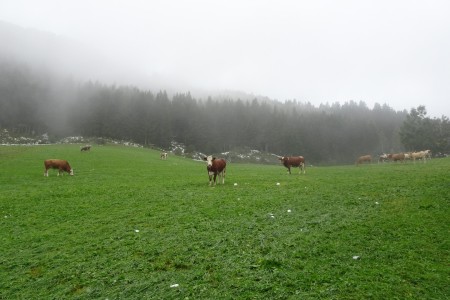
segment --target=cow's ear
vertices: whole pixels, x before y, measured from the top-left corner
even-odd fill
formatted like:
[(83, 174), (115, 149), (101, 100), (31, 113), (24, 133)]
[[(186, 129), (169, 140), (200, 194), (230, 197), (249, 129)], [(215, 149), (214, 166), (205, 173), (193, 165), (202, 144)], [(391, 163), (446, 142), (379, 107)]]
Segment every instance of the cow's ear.
[(213, 157), (212, 160), (213, 161), (217, 158), (215, 157)]
[(203, 160), (206, 161), (207, 161), (207, 157), (203, 157)]

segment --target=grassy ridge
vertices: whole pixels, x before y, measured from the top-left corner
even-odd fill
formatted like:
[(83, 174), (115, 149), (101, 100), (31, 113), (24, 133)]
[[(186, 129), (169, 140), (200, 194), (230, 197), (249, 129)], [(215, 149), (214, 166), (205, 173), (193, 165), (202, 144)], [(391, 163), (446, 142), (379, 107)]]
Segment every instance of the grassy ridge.
[[(450, 159), (436, 159), (426, 164), (392, 164), (307, 168), (307, 175), (287, 175), (284, 167), (243, 164), (228, 164), (226, 185), (209, 188), (205, 164), (174, 156), (165, 161), (159, 159), (159, 153), (146, 149), (115, 146), (99, 146), (86, 153), (81, 153), (78, 146), (61, 145), (36, 147), (0, 147), (0, 299), (96, 298), (101, 299), (353, 299), (444, 299), (449, 297), (449, 237)], [(44, 178), (43, 161), (47, 158), (66, 158), (75, 170), (75, 176), (56, 177), (56, 170)]]

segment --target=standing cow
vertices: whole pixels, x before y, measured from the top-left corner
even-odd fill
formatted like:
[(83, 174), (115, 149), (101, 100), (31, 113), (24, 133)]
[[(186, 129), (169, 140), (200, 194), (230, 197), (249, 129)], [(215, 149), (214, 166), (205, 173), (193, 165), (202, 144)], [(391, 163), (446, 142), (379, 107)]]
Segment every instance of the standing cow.
[(91, 145), (84, 145), (86, 146), (81, 147), (81, 152), (86, 151), (90, 151), (91, 147)]
[(44, 175), (48, 177), (48, 170), (51, 169), (58, 169), (58, 176), (62, 174), (64, 171), (70, 174), (70, 175), (74, 175), (73, 170), (70, 166), (68, 162), (66, 160), (56, 159), (49, 159), (44, 161), (45, 170)]
[(222, 176), (222, 183), (223, 185), (225, 180), (226, 166), (226, 162), (224, 159), (220, 158), (218, 159), (212, 156), (208, 156), (203, 158), (207, 163), (207, 168), (209, 179), (209, 183), (210, 187), (213, 181), (215, 186), (216, 184), (216, 179), (217, 175)]
[(378, 163), (383, 162), (383, 163), (389, 160), (388, 155), (389, 154), (384, 153), (380, 155), (379, 156)]
[(357, 159), (356, 164), (357, 165), (361, 164), (365, 162), (370, 163), (372, 162), (372, 156), (370, 155), (364, 155), (362, 156), (361, 156)]
[(395, 161), (393, 162), (399, 161), (404, 163), (405, 161), (405, 154), (403, 153), (396, 153), (394, 154), (388, 154), (388, 158), (393, 161)]
[(291, 174), (291, 167), (299, 167), (299, 175), (303, 170), (303, 174), (305, 174), (306, 173), (305, 168), (305, 160), (303, 156), (296, 156), (294, 157), (280, 157), (279, 159), (282, 163), (288, 170), (289, 174)]

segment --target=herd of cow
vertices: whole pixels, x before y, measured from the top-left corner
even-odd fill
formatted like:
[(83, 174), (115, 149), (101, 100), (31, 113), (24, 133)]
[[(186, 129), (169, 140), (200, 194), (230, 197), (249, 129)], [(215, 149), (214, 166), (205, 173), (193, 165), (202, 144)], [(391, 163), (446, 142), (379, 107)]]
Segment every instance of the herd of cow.
[[(222, 158), (218, 158), (211, 156), (204, 156), (202, 160), (206, 161), (209, 180), (209, 185), (216, 184), (217, 177), (222, 179), (222, 184), (225, 184), (226, 166), (226, 160)], [(398, 162), (396, 161), (404, 162), (407, 160), (413, 160), (411, 161), (421, 160), (425, 163), (427, 159), (431, 159), (431, 150), (423, 150), (425, 151), (389, 154), (383, 154), (378, 157), (378, 163), (389, 161)], [(72, 175), (75, 173), (66, 160), (56, 159), (49, 159), (44, 161), (45, 171), (43, 176), (48, 176), (48, 169), (57, 169), (60, 176), (64, 171)], [(288, 170), (289, 174), (291, 174), (291, 167), (299, 167), (299, 173), (306, 173), (305, 157), (301, 156), (278, 157), (281, 162)], [(367, 163), (372, 163), (372, 155), (364, 155), (357, 158), (356, 165)], [(167, 152), (161, 152), (160, 158), (164, 160), (167, 159)], [(89, 151), (92, 146), (88, 145), (81, 148), (81, 151)]]
[[(222, 178), (222, 184), (226, 183), (225, 182), (226, 168), (226, 160), (222, 158), (218, 158), (211, 156), (204, 156), (203, 159), (207, 164), (207, 170), (209, 178), (209, 185), (216, 185), (216, 181), (217, 177)], [(65, 172), (69, 173), (69, 175), (74, 175), (74, 172), (67, 160), (57, 159), (48, 159), (44, 161), (45, 172), (44, 170), (44, 176), (48, 177), (48, 169), (54, 169), (58, 170), (58, 176), (63, 174)], [(303, 156), (292, 156), (290, 157), (279, 157), (279, 159), (282, 163), (288, 170), (289, 174), (291, 174), (291, 167), (299, 167), (299, 173), (303, 172), (305, 175), (305, 160)], [(166, 160), (168, 155), (167, 152), (161, 152), (160, 157), (161, 159)], [(81, 151), (90, 151), (91, 146), (88, 145), (81, 148)]]
[[(206, 156), (202, 159), (207, 162), (207, 170), (209, 178), (209, 185), (216, 184), (216, 177), (222, 178), (222, 185), (225, 181), (226, 167), (226, 163), (225, 159), (221, 158), (217, 158), (212, 156)], [(289, 174), (291, 174), (291, 167), (299, 167), (299, 173), (303, 172), (304, 175), (306, 173), (305, 168), (305, 160), (303, 156), (293, 156), (291, 157), (279, 157), (279, 159), (282, 163), (288, 170)]]
[[(422, 150), (424, 151), (399, 153), (387, 154), (384, 153), (378, 156), (378, 163), (386, 162), (390, 161), (397, 162), (397, 161), (401, 162), (405, 162), (411, 159), (415, 164), (416, 160), (422, 160), (425, 164), (427, 160), (431, 159), (431, 150)], [(356, 161), (356, 165), (364, 163), (372, 163), (372, 155), (364, 155), (359, 157)]]

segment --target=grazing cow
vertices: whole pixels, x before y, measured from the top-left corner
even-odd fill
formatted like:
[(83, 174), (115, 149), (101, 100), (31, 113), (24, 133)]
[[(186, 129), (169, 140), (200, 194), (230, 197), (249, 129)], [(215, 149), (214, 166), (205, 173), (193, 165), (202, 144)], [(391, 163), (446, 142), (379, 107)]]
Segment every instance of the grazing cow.
[(288, 173), (291, 174), (291, 167), (299, 167), (299, 175), (303, 170), (303, 174), (307, 173), (306, 172), (305, 169), (305, 160), (303, 156), (296, 156), (294, 157), (280, 157), (279, 159), (282, 163), (288, 170)]
[(53, 169), (58, 169), (58, 176), (64, 173), (61, 172), (65, 171), (71, 175), (73, 175), (73, 170), (70, 166), (68, 162), (66, 160), (56, 159), (49, 159), (44, 161), (45, 170), (44, 175), (48, 177), (48, 171), (50, 168)]
[(160, 155), (160, 159), (164, 159), (163, 160), (167, 159), (168, 153), (166, 152), (161, 152)]
[(393, 161), (395, 162), (397, 161), (404, 162), (405, 160), (405, 154), (403, 153), (399, 153), (395, 154), (388, 154), (388, 158)]
[(379, 156), (378, 163), (387, 161), (389, 160), (388, 156), (389, 155), (384, 153), (380, 155)]
[(365, 162), (371, 163), (372, 161), (372, 156), (370, 155), (363, 155), (365, 156), (361, 156), (357, 159), (356, 164), (357, 165), (361, 164)]
[(207, 163), (207, 168), (209, 179), (209, 185), (211, 186), (213, 180), (215, 186), (216, 184), (216, 179), (217, 175), (222, 176), (222, 183), (223, 185), (225, 180), (226, 166), (226, 162), (224, 159), (220, 158), (219, 159), (212, 156), (208, 156), (203, 158)]
[(91, 147), (91, 145), (88, 145), (81, 147), (81, 151), (90, 151)]

